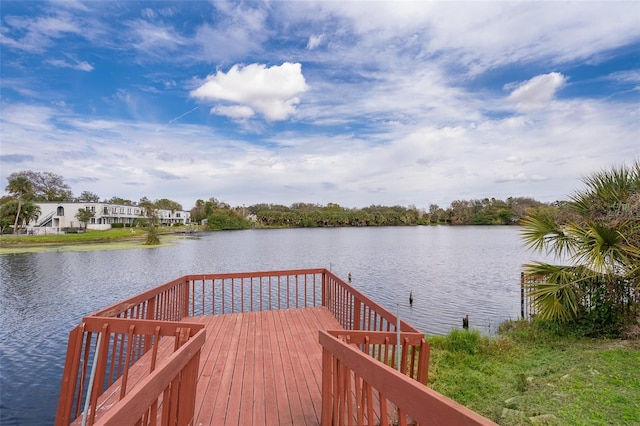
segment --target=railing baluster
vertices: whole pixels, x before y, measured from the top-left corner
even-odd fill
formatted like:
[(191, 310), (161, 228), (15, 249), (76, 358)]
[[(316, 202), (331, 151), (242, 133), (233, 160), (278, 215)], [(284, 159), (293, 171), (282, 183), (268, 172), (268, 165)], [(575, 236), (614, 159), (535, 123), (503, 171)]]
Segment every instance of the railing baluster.
[(127, 338), (129, 344), (125, 353), (124, 366), (124, 370), (123, 374), (120, 395), (120, 400), (124, 397), (126, 393), (126, 389), (127, 385), (129, 368), (132, 361), (132, 351), (134, 335), (135, 326), (132, 324), (129, 328), (129, 332)]
[(225, 312), (225, 279), (222, 279), (221, 282), (221, 291), (222, 293), (221, 312), (219, 313), (224, 314)]
[(215, 298), (215, 279), (212, 279), (211, 291), (212, 293), (212, 315), (215, 315), (215, 303), (216, 305)]

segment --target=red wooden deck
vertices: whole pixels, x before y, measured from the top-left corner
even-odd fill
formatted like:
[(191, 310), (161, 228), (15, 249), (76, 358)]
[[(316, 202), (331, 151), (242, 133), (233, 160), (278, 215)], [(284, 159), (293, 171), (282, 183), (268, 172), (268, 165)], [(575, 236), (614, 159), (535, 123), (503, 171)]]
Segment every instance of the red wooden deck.
[[(429, 348), (421, 333), (405, 321), (398, 322), (394, 315), (326, 269), (300, 270), (183, 276), (87, 316), (70, 332), (56, 420), (56, 426), (84, 423), (106, 426), (137, 425), (312, 425), (373, 424), (405, 426), (415, 420), (421, 424), (488, 425), (492, 422), (427, 387)], [(398, 365), (399, 371), (388, 365)]]
[(320, 424), (321, 404), (322, 349), (318, 341), (318, 330), (335, 330), (343, 328), (325, 306), (310, 308), (230, 314), (189, 318), (189, 322), (201, 322), (205, 324), (207, 339), (201, 353), (196, 396), (195, 425), (316, 425)]

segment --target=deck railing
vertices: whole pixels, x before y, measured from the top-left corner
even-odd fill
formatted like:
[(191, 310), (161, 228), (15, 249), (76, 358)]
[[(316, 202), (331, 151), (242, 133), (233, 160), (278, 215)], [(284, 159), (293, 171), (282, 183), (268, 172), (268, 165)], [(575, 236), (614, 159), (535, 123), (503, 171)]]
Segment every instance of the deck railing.
[[(189, 372), (204, 342), (204, 326), (200, 324), (179, 323), (120, 318), (88, 316), (84, 318), (81, 324), (69, 333), (69, 341), (56, 418), (56, 425), (67, 425), (72, 421), (90, 425), (94, 424), (106, 410), (123, 401), (132, 390), (141, 391), (141, 386), (147, 378), (159, 376), (161, 380), (173, 382), (174, 386), (168, 391), (172, 398), (177, 398), (183, 403), (195, 395), (196, 375), (190, 376)], [(182, 362), (186, 352), (192, 358), (175, 370), (167, 370), (166, 363), (175, 363), (176, 356)], [(164, 394), (164, 389), (160, 389), (156, 397)], [(193, 386), (192, 394), (186, 391)], [(186, 349), (179, 351), (187, 343)]]
[(298, 308), (321, 305), (321, 291), (325, 269), (299, 270), (218, 274), (187, 275), (179, 278), (126, 300), (117, 303), (93, 314), (97, 316), (112, 316), (126, 318), (147, 319), (161, 321), (179, 321), (187, 317)]
[(319, 340), (323, 348), (322, 405), (321, 425), (351, 425), (378, 424), (382, 426), (415, 424), (430, 425), (495, 425), (491, 421), (425, 386), (422, 379), (426, 380), (426, 372), (418, 367), (416, 375), (422, 380), (415, 380), (406, 374), (411, 371), (408, 351), (419, 352), (423, 358), (428, 346), (424, 343), (419, 346), (410, 343), (410, 339), (417, 337), (413, 333), (407, 334), (401, 332), (402, 346), (402, 370), (398, 371), (375, 357), (354, 343), (364, 341), (365, 349), (369, 343), (378, 341), (372, 331), (370, 335), (351, 335), (347, 332), (341, 333), (320, 331)]

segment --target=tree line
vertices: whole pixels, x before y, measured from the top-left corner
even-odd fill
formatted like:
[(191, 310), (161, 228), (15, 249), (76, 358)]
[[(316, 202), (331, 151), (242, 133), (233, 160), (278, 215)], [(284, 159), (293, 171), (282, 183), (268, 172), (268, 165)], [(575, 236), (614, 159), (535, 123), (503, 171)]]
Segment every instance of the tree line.
[[(413, 206), (391, 206), (373, 205), (362, 208), (347, 208), (332, 202), (326, 205), (300, 202), (288, 205), (261, 203), (245, 207), (233, 207), (227, 203), (212, 197), (207, 200), (198, 199), (190, 211), (192, 223), (206, 223), (210, 229), (245, 229), (251, 227), (326, 227), (353, 226), (407, 226), (437, 224), (460, 225), (506, 225), (518, 223), (530, 210), (545, 205), (533, 199), (525, 197), (513, 197), (503, 200), (485, 198), (481, 200), (456, 200), (446, 209), (432, 203), (427, 210)], [(84, 191), (76, 198), (62, 176), (49, 172), (22, 171), (10, 175), (5, 189), (10, 194), (1, 198), (0, 213), (0, 226), (4, 229), (12, 226), (15, 233), (20, 225), (38, 219), (40, 212), (37, 202), (73, 201), (78, 202), (100, 202), (100, 197), (93, 192)], [(101, 201), (106, 203), (144, 206), (150, 209), (184, 210), (180, 203), (164, 198), (153, 201), (144, 196), (137, 202), (116, 196)], [(92, 213), (82, 210), (77, 215), (79, 222), (88, 223)]]
[(480, 200), (455, 200), (447, 210), (433, 204), (427, 210), (419, 209), (413, 205), (407, 206), (391, 206), (373, 205), (362, 208), (347, 208), (335, 203), (321, 204), (300, 202), (287, 206), (279, 204), (260, 203), (246, 207), (234, 207), (213, 197), (206, 201), (199, 199), (191, 212), (191, 220), (197, 223), (206, 222), (211, 229), (244, 229), (252, 226), (265, 227), (285, 227), (408, 226), (437, 224), (460, 225), (510, 225), (519, 223), (528, 212), (547, 205), (531, 198), (523, 197), (511, 197), (504, 201), (493, 198)]

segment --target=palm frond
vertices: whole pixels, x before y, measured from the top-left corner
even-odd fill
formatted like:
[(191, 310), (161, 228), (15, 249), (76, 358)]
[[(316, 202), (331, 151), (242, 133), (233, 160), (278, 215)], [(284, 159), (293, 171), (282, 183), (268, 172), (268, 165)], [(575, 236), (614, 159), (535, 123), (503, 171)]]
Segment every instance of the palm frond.
[(572, 243), (571, 239), (564, 231), (563, 227), (558, 222), (553, 214), (545, 210), (540, 210), (527, 215), (521, 222), (522, 227), (520, 233), (526, 248), (539, 252), (546, 250), (546, 254), (552, 254), (559, 257), (572, 252)]
[(581, 265), (574, 266), (554, 265), (542, 262), (536, 262), (524, 265), (525, 275), (538, 278), (530, 286), (531, 290), (530, 295), (533, 299), (533, 303), (540, 318), (565, 322), (575, 318), (579, 310), (582, 293), (581, 289), (585, 283), (594, 281), (598, 275), (593, 271)]

